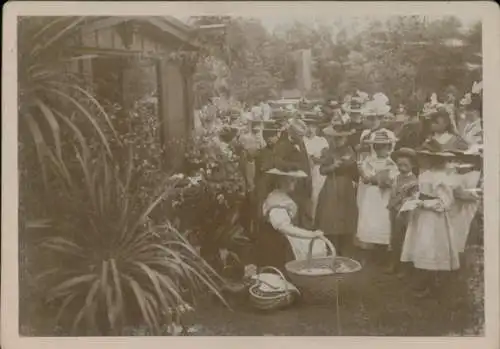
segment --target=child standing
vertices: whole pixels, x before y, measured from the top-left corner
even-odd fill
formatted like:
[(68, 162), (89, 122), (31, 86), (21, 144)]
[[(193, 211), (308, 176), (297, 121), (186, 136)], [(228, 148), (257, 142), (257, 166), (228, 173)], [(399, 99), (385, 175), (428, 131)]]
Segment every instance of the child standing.
[(390, 153), (393, 145), (393, 140), (386, 130), (382, 129), (375, 132), (370, 140), (366, 141), (372, 146), (373, 154), (367, 157), (360, 165), (360, 176), (362, 181), (366, 186), (363, 196), (360, 203), (359, 210), (357, 237), (361, 242), (375, 245), (375, 253), (379, 261), (384, 258), (390, 241), (390, 234), (391, 228), (389, 211), (387, 207), (391, 190), (391, 184), (398, 173), (397, 166), (390, 157)]
[(415, 166), (416, 153), (413, 149), (407, 148), (401, 148), (390, 155), (397, 165), (399, 172), (392, 186), (388, 206), (390, 214), (391, 226), (391, 259), (388, 268), (385, 272), (390, 273), (398, 272), (399, 277), (403, 276), (400, 263), (402, 246), (408, 222), (408, 212), (399, 212), (405, 201), (413, 197), (418, 190), (418, 184), (416, 175), (412, 172)]
[(459, 256), (451, 219), (450, 210), (454, 201), (452, 180), (446, 165), (449, 160), (453, 158), (454, 154), (435, 149), (424, 149), (417, 153), (426, 164), (427, 169), (421, 172), (418, 178), (419, 192), (414, 208), (410, 213), (407, 231), (403, 246), (401, 258), (401, 262), (412, 262), (417, 272), (416, 296), (423, 297), (428, 296), (436, 285), (435, 283), (438, 271), (451, 271), (459, 269)]

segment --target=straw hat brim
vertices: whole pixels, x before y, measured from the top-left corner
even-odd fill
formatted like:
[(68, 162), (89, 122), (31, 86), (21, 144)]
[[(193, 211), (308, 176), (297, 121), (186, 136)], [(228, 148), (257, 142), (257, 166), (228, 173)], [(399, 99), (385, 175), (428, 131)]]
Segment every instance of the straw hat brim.
[(421, 151), (417, 151), (417, 155), (427, 156), (442, 157), (447, 158), (451, 158), (456, 157), (454, 156), (456, 155), (451, 152), (433, 152), (426, 150), (419, 150)]
[(384, 144), (389, 145), (395, 142), (396, 142), (396, 140), (392, 140), (390, 139), (388, 140), (383, 140), (385, 141), (377, 140), (367, 140), (363, 143), (370, 144)]
[(412, 149), (406, 148), (402, 148), (391, 153), (391, 157), (394, 161), (395, 160), (401, 157), (405, 157), (409, 158), (413, 160), (416, 158), (417, 154), (417, 152)]
[(323, 134), (330, 137), (348, 137), (354, 134), (354, 132), (352, 131), (328, 131), (323, 130)]
[(282, 171), (278, 169), (274, 168), (267, 171), (265, 172), (268, 174), (290, 177), (295, 178), (307, 178), (308, 176), (305, 172), (300, 170), (298, 171)]
[(362, 108), (354, 108), (347, 107), (343, 108), (344, 111), (350, 113), (358, 113), (362, 114), (364, 113), (364, 109)]

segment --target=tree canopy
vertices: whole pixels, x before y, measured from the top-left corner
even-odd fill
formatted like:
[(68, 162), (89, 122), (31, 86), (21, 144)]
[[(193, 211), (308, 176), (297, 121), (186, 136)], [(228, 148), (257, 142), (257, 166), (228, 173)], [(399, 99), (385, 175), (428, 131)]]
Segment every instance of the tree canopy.
[(325, 97), (341, 98), (345, 94), (359, 89), (369, 93), (382, 92), (389, 96), (392, 104), (422, 102), (433, 92), (440, 94), (451, 92), (462, 94), (469, 89), (473, 81), (481, 79), (481, 69), (476, 69), (481, 62), (477, 55), (481, 52), (481, 22), (465, 29), (460, 19), (453, 17), (431, 19), (420, 16), (395, 16), (385, 21), (368, 19), (368, 25), (354, 34), (348, 33), (349, 28), (339, 21), (313, 26), (297, 21), (270, 31), (257, 19), (233, 17), (201, 17), (192, 19), (195, 24), (226, 24), (223, 31), (204, 34), (204, 42), (210, 46), (212, 58), (199, 64), (195, 80), (196, 92), (204, 96), (215, 95), (223, 91), (242, 101), (252, 103), (259, 100), (278, 96), (281, 90), (294, 88), (296, 73), (293, 52), (300, 49), (310, 49), (312, 54), (312, 72), (315, 83)]

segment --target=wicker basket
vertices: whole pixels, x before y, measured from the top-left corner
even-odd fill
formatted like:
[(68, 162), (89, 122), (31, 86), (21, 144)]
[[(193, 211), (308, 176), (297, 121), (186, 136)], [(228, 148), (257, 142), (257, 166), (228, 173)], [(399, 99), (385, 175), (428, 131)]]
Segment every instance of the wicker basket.
[[(281, 278), (285, 287), (284, 291), (280, 290), (276, 291), (262, 291), (258, 289), (264, 281), (257, 279), (257, 282), (249, 288), (250, 299), (252, 306), (260, 310), (270, 311), (273, 310), (281, 309), (290, 305), (293, 301), (295, 297), (294, 291), (289, 289), (287, 281), (283, 274), (277, 269), (273, 267), (264, 267), (260, 269), (259, 274), (266, 270), (275, 271)], [(272, 287), (271, 285), (267, 284), (268, 286)]]
[[(311, 240), (309, 247), (308, 256), (306, 260), (295, 260), (287, 263), (285, 267), (292, 283), (298, 288), (303, 296), (305, 302), (310, 303), (319, 303), (336, 301), (338, 290), (338, 282), (344, 279), (347, 275), (361, 270), (361, 264), (355, 260), (345, 257), (335, 257), (331, 256), (321, 257), (312, 257), (312, 246), (316, 240), (321, 240), (325, 242), (329, 249), (333, 252), (334, 248), (330, 241), (323, 237)], [(304, 271), (311, 268), (329, 269), (330, 272), (318, 275), (308, 274)], [(340, 265), (346, 266), (344, 271), (337, 270)]]

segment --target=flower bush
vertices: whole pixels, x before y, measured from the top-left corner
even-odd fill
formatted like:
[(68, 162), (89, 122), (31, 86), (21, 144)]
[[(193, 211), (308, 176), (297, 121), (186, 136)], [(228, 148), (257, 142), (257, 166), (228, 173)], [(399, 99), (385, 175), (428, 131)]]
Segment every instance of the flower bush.
[(181, 229), (189, 232), (190, 241), (200, 246), (202, 255), (216, 268), (223, 269), (229, 255), (236, 260), (235, 245), (244, 240), (244, 232), (239, 220), (240, 206), (244, 199), (244, 181), (239, 166), (239, 158), (232, 147), (220, 139), (223, 128), (208, 129), (200, 135), (194, 137), (186, 146), (186, 172), (181, 174), (183, 181), (170, 207), (171, 214), (178, 218), (178, 223)]

